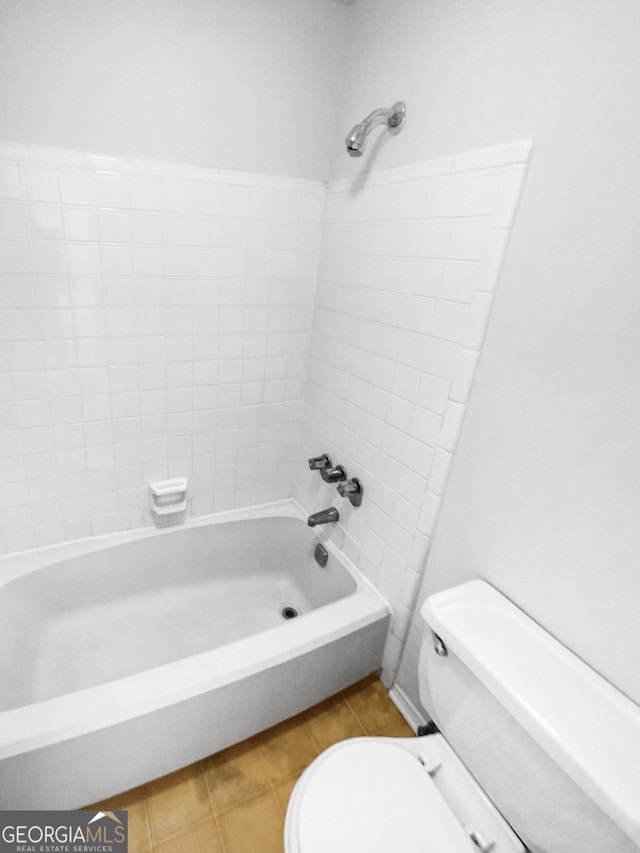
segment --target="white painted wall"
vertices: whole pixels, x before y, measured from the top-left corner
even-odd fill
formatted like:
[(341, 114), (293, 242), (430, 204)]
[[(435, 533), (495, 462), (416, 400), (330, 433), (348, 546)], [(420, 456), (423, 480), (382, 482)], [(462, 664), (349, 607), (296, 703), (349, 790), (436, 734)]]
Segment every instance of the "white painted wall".
[[(466, 420), (427, 570), (423, 594), (477, 576), (488, 578), (555, 635), (636, 700), (640, 700), (640, 623), (638, 619), (640, 531), (640, 404), (638, 395), (640, 227), (640, 112), (640, 8), (636, 3), (572, 0), (559, 4), (493, 0), (480, 4), (450, 0), (435, 2), (362, 0), (354, 8), (342, 125), (345, 131), (371, 109), (405, 97), (409, 116), (402, 134), (371, 145), (376, 169), (517, 138), (533, 137), (535, 150)], [(419, 625), (414, 622), (397, 683), (417, 702), (416, 671)], [(361, 162), (349, 160), (337, 144), (332, 174), (341, 176), (362, 169)]]
[(326, 178), (331, 136), (335, 131), (335, 106), (342, 85), (346, 7), (327, 0), (138, 0), (5, 0), (0, 6), (0, 139), (222, 168), (319, 179)]

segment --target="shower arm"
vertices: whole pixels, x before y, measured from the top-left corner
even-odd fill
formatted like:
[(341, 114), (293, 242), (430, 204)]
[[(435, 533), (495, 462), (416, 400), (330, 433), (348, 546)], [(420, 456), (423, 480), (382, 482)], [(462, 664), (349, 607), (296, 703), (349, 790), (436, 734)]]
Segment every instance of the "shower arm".
[(388, 109), (384, 108), (377, 109), (372, 112), (362, 120), (361, 125), (367, 133), (372, 129), (377, 126), (384, 123), (391, 127), (397, 127), (402, 120), (398, 113), (397, 105)]

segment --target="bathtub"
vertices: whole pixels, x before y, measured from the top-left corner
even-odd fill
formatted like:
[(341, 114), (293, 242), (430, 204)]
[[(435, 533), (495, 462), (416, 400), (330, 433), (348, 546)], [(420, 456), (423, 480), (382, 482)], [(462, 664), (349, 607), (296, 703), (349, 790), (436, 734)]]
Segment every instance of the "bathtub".
[[(84, 806), (163, 775), (228, 746), (293, 715), (379, 668), (389, 620), (388, 606), (346, 558), (327, 542), (329, 561), (323, 569), (313, 557), (321, 532), (312, 532), (295, 502), (286, 502), (194, 520), (167, 531), (146, 530), (106, 536), (3, 557), (0, 566), (0, 809), (68, 809)], [(285, 621), (283, 608), (294, 608), (301, 615)]]

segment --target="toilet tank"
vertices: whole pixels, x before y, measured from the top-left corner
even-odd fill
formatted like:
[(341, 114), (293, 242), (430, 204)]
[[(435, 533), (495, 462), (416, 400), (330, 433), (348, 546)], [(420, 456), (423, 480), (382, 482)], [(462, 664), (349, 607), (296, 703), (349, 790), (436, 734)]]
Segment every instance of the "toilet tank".
[(468, 769), (532, 853), (637, 853), (640, 849), (640, 708), (610, 684), (487, 583), (477, 580), (429, 597), (420, 611), (425, 624), (419, 664), (420, 696), (422, 704)]

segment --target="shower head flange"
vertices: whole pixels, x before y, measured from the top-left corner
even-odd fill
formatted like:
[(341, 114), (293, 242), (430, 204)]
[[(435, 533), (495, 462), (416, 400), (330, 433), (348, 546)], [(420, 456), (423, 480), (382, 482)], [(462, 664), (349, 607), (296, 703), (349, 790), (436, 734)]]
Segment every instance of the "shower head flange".
[(399, 129), (406, 117), (406, 108), (404, 102), (399, 101), (392, 105), (392, 106), (388, 112), (387, 122), (390, 129), (395, 130)]

